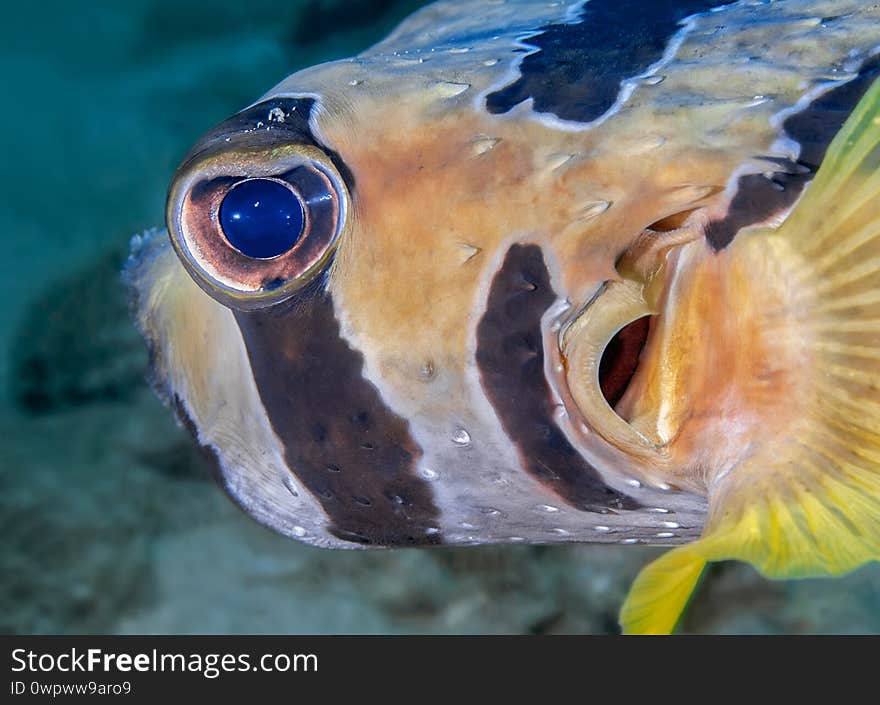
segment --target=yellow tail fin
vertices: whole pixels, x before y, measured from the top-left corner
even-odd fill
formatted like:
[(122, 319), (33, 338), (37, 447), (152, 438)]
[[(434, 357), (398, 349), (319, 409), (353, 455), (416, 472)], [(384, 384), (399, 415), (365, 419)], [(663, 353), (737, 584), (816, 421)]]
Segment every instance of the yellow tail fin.
[(710, 514), (701, 540), (671, 551), (641, 571), (622, 609), (621, 623), (628, 633), (671, 633), (706, 562), (731, 559), (748, 561), (768, 577), (779, 578), (842, 574), (880, 557), (880, 80), (867, 92), (829, 148), (821, 169), (789, 217), (777, 230), (764, 229), (741, 233), (731, 246), (731, 258), (744, 270), (766, 279), (769, 273), (781, 278), (784, 305), (771, 314), (790, 345), (796, 346), (806, 360), (791, 421), (776, 436), (756, 442), (739, 462), (713, 479), (709, 486)]

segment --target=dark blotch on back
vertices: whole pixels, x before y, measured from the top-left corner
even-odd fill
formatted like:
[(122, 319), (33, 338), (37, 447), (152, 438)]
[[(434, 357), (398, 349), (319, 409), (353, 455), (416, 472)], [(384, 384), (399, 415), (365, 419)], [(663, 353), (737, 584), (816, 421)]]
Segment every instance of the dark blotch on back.
[(689, 0), (591, 0), (582, 10), (582, 21), (575, 24), (553, 24), (541, 28), (541, 34), (525, 41), (540, 50), (525, 57), (520, 66), (520, 77), (509, 85), (488, 95), (486, 105), (491, 114), (505, 113), (523, 101), (533, 97), (535, 112), (553, 114), (564, 120), (590, 122), (600, 117), (614, 105), (620, 92), (622, 80), (641, 74), (661, 58), (672, 36), (680, 29), (679, 24), (685, 17), (729, 2)]
[(589, 511), (639, 507), (638, 503), (606, 485), (596, 471), (568, 441), (553, 418), (554, 404), (550, 388), (545, 376), (541, 324), (543, 315), (556, 299), (540, 247), (533, 245), (513, 245), (507, 253), (503, 265), (493, 280), (484, 316), (478, 325), (476, 358), (485, 390), (507, 434), (516, 445), (526, 471), (551, 489), (572, 506)]
[(437, 511), (427, 484), (415, 475), (415, 465), (422, 452), (410, 436), (407, 422), (385, 406), (376, 388), (362, 376), (363, 358), (341, 338), (331, 298), (320, 286), (313, 286), (282, 309), (235, 313), (244, 338), (257, 387), (275, 432), (284, 444), (286, 462), (299, 480), (314, 495), (332, 520), (332, 534), (343, 540), (372, 545), (415, 545), (440, 543), (440, 534), (425, 532), (436, 525)]
[(768, 172), (764, 174), (747, 174), (738, 180), (737, 191), (724, 218), (710, 223), (706, 231), (706, 239), (716, 251), (726, 248), (742, 228), (765, 221), (792, 206), (820, 166), (830, 143), (870, 86), (880, 75), (880, 54), (863, 64), (857, 76), (850, 81), (821, 95), (803, 110), (792, 115), (783, 122), (783, 129), (787, 135), (800, 144), (800, 153), (797, 162), (778, 158), (768, 159)]

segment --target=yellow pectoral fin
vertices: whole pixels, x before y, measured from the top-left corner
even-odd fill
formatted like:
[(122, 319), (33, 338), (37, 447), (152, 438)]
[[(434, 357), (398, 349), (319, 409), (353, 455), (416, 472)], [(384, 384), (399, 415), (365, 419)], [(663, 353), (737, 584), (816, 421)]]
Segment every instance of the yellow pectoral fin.
[[(776, 577), (841, 574), (880, 557), (880, 297), (880, 81), (874, 82), (831, 144), (821, 168), (790, 216), (775, 233), (755, 234), (755, 244), (766, 243), (761, 256), (779, 258), (791, 274), (787, 329), (795, 346), (804, 351), (807, 362), (799, 374), (797, 411), (783, 433), (763, 442), (710, 489), (712, 533), (725, 543), (713, 546), (716, 555), (748, 560), (766, 575)], [(741, 245), (749, 248), (748, 235)]]
[(624, 634), (660, 635), (672, 633), (706, 565), (706, 561), (695, 548), (698, 543), (676, 548), (668, 552), (644, 568), (637, 577), (621, 610), (620, 621)]
[(872, 560), (880, 560), (880, 467), (856, 467), (839, 456), (833, 466), (816, 467), (808, 458), (821, 449), (805, 449), (801, 455), (791, 451), (798, 446), (794, 443), (791, 449), (781, 451), (774, 459), (757, 457), (734, 469), (712, 500), (713, 511), (704, 537), (696, 542), (671, 550), (644, 568), (635, 581), (621, 611), (620, 620), (625, 634), (669, 634), (674, 629), (706, 564), (713, 561), (734, 560), (748, 562), (767, 577), (776, 579), (842, 575)]

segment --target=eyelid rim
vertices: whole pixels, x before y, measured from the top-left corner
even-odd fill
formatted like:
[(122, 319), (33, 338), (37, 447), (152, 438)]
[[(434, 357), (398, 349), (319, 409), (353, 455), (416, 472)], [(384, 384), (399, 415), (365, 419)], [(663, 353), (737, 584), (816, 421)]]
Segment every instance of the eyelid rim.
[[(172, 246), (188, 274), (210, 296), (228, 307), (244, 311), (266, 308), (286, 301), (326, 270), (344, 233), (349, 227), (350, 197), (344, 181), (331, 159), (318, 148), (300, 144), (290, 144), (267, 149), (249, 149), (241, 147), (213, 154), (196, 153), (180, 167), (170, 187), (166, 204), (166, 223)], [(299, 166), (311, 167), (326, 178), (335, 194), (336, 218), (335, 229), (321, 253), (297, 276), (289, 279), (276, 288), (245, 290), (215, 276), (207, 269), (188, 241), (184, 218), (185, 201), (196, 184), (215, 178), (278, 178), (278, 173), (286, 173)], [(302, 242), (310, 239), (306, 226), (300, 241), (289, 252), (269, 260), (247, 258), (228, 243), (217, 220), (217, 213), (213, 212), (210, 217), (219, 239), (232, 251), (253, 263), (271, 263), (296, 254)], [(308, 212), (308, 199), (300, 193), (304, 210)], [(310, 222), (311, 216), (306, 212), (306, 223)]]

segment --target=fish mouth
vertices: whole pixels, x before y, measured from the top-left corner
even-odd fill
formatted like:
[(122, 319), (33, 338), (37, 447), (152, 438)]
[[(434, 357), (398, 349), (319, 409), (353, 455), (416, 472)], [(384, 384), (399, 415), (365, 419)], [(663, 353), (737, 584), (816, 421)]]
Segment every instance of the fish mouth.
[(573, 424), (572, 432), (578, 434), (585, 447), (596, 450), (597, 440), (604, 442), (601, 449), (616, 466), (628, 467), (641, 481), (666, 488), (670, 462), (669, 444), (675, 440), (675, 429), (665, 429), (655, 422), (661, 416), (664, 400), (647, 393), (645, 379), (656, 377), (658, 364), (665, 366), (661, 374), (677, 375), (676, 360), (660, 360), (651, 350), (662, 344), (664, 323), (676, 276), (677, 253), (702, 234), (698, 227), (687, 225), (669, 232), (653, 231), (645, 233), (617, 263), (618, 279), (605, 282), (596, 295), (562, 327), (557, 341), (562, 367), (563, 401), (574, 406), (580, 424)]
[(627, 324), (614, 335), (601, 355), (599, 367), (599, 386), (602, 394), (609, 406), (627, 421), (626, 411), (617, 408), (629, 388), (639, 368), (641, 356), (649, 338), (653, 316), (645, 315)]

